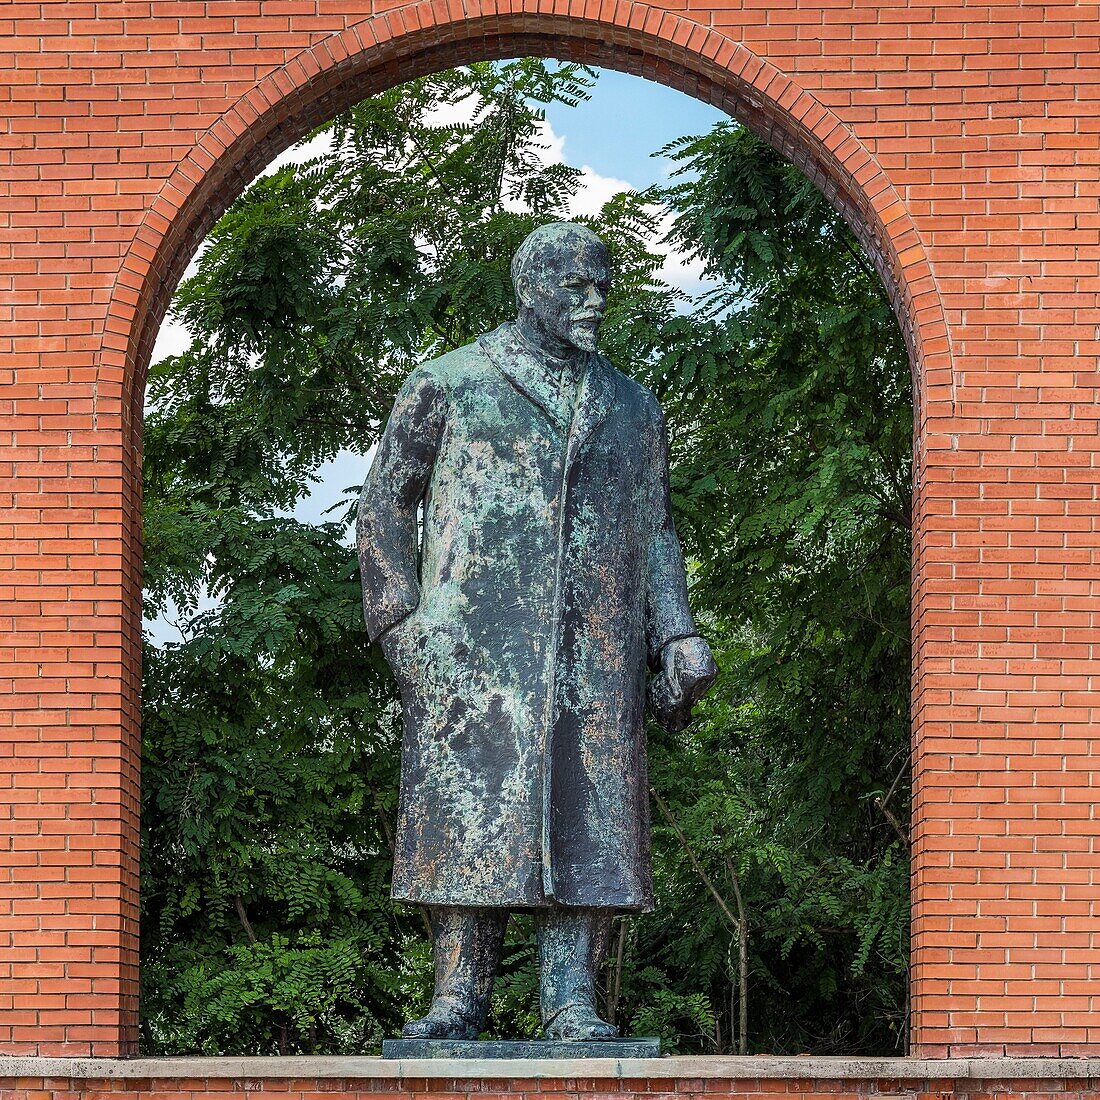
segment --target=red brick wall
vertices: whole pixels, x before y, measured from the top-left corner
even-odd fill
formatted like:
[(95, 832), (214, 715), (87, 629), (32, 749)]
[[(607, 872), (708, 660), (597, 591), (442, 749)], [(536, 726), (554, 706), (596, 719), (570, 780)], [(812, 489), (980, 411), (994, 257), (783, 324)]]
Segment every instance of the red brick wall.
[(920, 1053), (1100, 1053), (1100, 882), (1091, 727), (1100, 703), (1097, 396), (1100, 307), (1100, 15), (1094, 3), (1026, 5), (1016, 0), (666, 0), (668, 9), (620, 0), (115, 0), (10, 2), (0, 7), (0, 716), (0, 817), (0, 1045), (6, 1053), (132, 1053), (136, 1043), (140, 413), (143, 369), (170, 291), (198, 240), (255, 169), (313, 125), (373, 89), (466, 59), (538, 52), (614, 65), (713, 100), (762, 132), (810, 173), (850, 219), (885, 277), (911, 344), (918, 397), (914, 659), (915, 747), (913, 1040)]
[(252, 1100), (465, 1100), (470, 1097), (490, 1097), (496, 1100), (537, 1100), (568, 1097), (577, 1100), (697, 1100), (793, 1096), (801, 1100), (1033, 1100), (1083, 1100), (1097, 1096), (1098, 1079), (1081, 1076), (1045, 1078), (1016, 1077), (976, 1079), (946, 1075), (942, 1077), (875, 1077), (619, 1078), (581, 1077), (492, 1079), (478, 1078), (281, 1078), (213, 1076), (104, 1079), (33, 1077), (0, 1077), (0, 1095), (6, 1100), (83, 1100), (90, 1095), (98, 1100), (206, 1100), (219, 1095), (246, 1095)]

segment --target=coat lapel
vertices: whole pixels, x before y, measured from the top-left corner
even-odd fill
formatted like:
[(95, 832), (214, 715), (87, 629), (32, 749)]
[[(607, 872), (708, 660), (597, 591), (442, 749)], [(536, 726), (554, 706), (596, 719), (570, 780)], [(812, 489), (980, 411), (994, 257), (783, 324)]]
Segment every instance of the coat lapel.
[(589, 363), (582, 382), (574, 416), (567, 458), (567, 463), (572, 463), (587, 439), (606, 417), (611, 406), (613, 395), (613, 381), (610, 364), (596, 353), (589, 357)]
[(534, 403), (563, 434), (569, 433), (568, 463), (572, 463), (586, 440), (606, 417), (611, 405), (614, 390), (611, 365), (598, 354), (590, 355), (581, 385), (571, 425), (563, 418), (559, 409), (556, 392), (528, 348), (513, 332), (511, 324), (506, 324), (480, 338), (479, 343), (487, 356), (516, 389)]

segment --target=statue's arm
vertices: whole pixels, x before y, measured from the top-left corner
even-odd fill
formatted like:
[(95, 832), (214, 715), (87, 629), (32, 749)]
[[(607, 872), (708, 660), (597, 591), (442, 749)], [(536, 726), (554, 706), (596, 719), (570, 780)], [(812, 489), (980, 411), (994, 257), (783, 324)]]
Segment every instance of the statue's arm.
[(423, 367), (409, 376), (399, 393), (362, 490), (357, 519), (357, 541), (362, 580), (364, 614), (369, 635), (374, 641), (415, 609), (419, 601), (418, 551), (419, 547), (418, 509), (427, 489), (443, 432), (445, 395), (441, 384)]
[(649, 665), (656, 675), (651, 681), (648, 696), (650, 710), (660, 725), (671, 731), (680, 730), (690, 722), (694, 705), (712, 685), (717, 672), (709, 646), (698, 633), (688, 604), (686, 573), (682, 551), (673, 523), (669, 482), (667, 436), (663, 414), (654, 401), (655, 430), (651, 468), (653, 485), (650, 512), (653, 522), (647, 565), (646, 633)]
[(651, 520), (650, 538), (647, 559), (646, 596), (646, 640), (650, 668), (660, 668), (662, 650), (672, 640), (696, 635), (696, 627), (688, 603), (685, 565), (682, 551), (673, 523), (669, 483), (667, 434), (663, 415), (658, 405), (653, 400), (654, 430), (649, 466), (650, 488), (650, 502), (648, 510)]

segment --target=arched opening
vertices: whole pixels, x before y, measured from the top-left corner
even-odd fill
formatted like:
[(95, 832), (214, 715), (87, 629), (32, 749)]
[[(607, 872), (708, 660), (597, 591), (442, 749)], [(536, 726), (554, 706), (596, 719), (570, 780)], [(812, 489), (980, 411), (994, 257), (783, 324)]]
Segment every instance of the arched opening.
[[(623, 25), (525, 18), (512, 30), (502, 18), (493, 19), (491, 34), (474, 19), (447, 30), (455, 38), (439, 43), (440, 29), (418, 30), (349, 56), (310, 77), (237, 132), (210, 138), (224, 147), (198, 177), (186, 163), (161, 196), (174, 210), (170, 218), (155, 209), (142, 227), (147, 240), (156, 244), (149, 254), (138, 241), (125, 270), (138, 278), (136, 287), (125, 279), (112, 307), (112, 319), (122, 322), (120, 346), (103, 357), (100, 393), (105, 399), (118, 383), (131, 446), (125, 455), (130, 468), (125, 490), (136, 504), (142, 382), (155, 334), (184, 264), (208, 229), (257, 169), (316, 124), (371, 92), (416, 75), (466, 61), (539, 53), (602, 65), (657, 79), (711, 102), (749, 126), (800, 166), (846, 217), (870, 255), (889, 290), (907, 339), (917, 381), (918, 408), (923, 366), (942, 335), (942, 322), (916, 239), (901, 208), (872, 159), (826, 113), (789, 88), (777, 88), (773, 100), (766, 91), (781, 81), (762, 64), (732, 53), (726, 69), (718, 61), (720, 44), (693, 40), (708, 37), (696, 27), (684, 46), (667, 46), (668, 31), (653, 36)], [(130, 615), (137, 611), (140, 580), (135, 530), (131, 529), (128, 561), (132, 562)], [(256, 110), (252, 102), (238, 112), (242, 121)], [(196, 166), (204, 160), (201, 150), (191, 157)], [(131, 507), (133, 529), (141, 510)], [(737, 76), (730, 69), (743, 62)]]
[(270, 76), (222, 117), (164, 186), (129, 253), (110, 308), (99, 370), (101, 393), (119, 384), (132, 432), (152, 344), (184, 267), (216, 220), (261, 168), (315, 127), (365, 97), (404, 80), (468, 62), (519, 56), (550, 56), (612, 69), (660, 82), (719, 108), (759, 135), (800, 168), (849, 223), (886, 285), (911, 353), (918, 410), (929, 358), (944, 353), (946, 336), (943, 315), (918, 236), (895, 189), (865, 146), (834, 116), (788, 78), (743, 47), (672, 14), (635, 4), (615, 18), (600, 21), (572, 13), (534, 16), (526, 13), (469, 16), (459, 21), (440, 20), (430, 4), (421, 4), (397, 17), (377, 17), (321, 45)]

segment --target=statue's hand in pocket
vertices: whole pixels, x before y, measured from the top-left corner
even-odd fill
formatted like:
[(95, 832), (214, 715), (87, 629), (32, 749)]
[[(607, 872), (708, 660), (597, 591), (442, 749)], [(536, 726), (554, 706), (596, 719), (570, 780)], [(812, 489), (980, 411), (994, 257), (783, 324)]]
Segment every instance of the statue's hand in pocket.
[(377, 639), (386, 660), (394, 674), (402, 681), (408, 673), (410, 655), (408, 645), (411, 632), (411, 613), (388, 627)]

